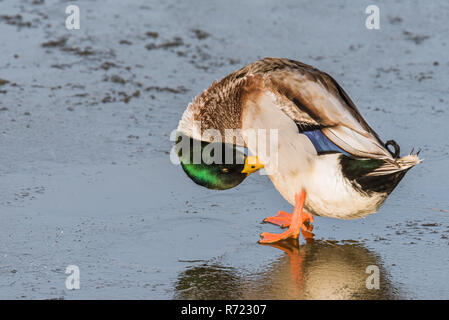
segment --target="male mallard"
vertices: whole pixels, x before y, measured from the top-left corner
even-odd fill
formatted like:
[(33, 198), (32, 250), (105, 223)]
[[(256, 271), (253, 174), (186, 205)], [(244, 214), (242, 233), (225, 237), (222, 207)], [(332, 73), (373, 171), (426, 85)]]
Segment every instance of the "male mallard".
[[(292, 214), (281, 211), (275, 216), (264, 219), (266, 221), (289, 229), (280, 234), (262, 233), (260, 243), (270, 243), (289, 238), (298, 238), (300, 231), (309, 237), (312, 230), (313, 215), (347, 219), (360, 218), (377, 211), (408, 170), (420, 162), (417, 153), (399, 157), (399, 147), (394, 141), (382, 142), (376, 132), (369, 126), (347, 94), (331, 76), (311, 66), (293, 60), (273, 58), (266, 58), (248, 65), (213, 84), (190, 103), (178, 125), (177, 153), (180, 158), (183, 169), (195, 183), (213, 189), (226, 189), (236, 186), (251, 173), (264, 167), (275, 187), (288, 202), (295, 206)], [(251, 131), (276, 132), (276, 137), (264, 133), (263, 138), (275, 144), (277, 149), (269, 152), (263, 151), (251, 137)], [(183, 139), (188, 141), (190, 151), (184, 151), (178, 146)], [(247, 156), (238, 147), (246, 147), (254, 156)], [(224, 161), (227, 149), (234, 151), (232, 157)], [(200, 156), (194, 161), (195, 153), (200, 154), (210, 154), (209, 158)], [(211, 130), (218, 133), (221, 141), (216, 141), (216, 136), (210, 134)], [(228, 139), (229, 129), (233, 129), (231, 139)], [(388, 144), (394, 147), (394, 153), (388, 149)]]

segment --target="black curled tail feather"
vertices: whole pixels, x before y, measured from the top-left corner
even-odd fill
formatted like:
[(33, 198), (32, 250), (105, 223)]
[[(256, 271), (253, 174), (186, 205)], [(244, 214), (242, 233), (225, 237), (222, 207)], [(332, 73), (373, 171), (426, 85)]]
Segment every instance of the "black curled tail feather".
[[(400, 146), (393, 140), (388, 140), (385, 144), (385, 148), (390, 152), (394, 159), (397, 159), (400, 155)], [(393, 146), (394, 150), (394, 152), (391, 151), (389, 147), (390, 145)]]

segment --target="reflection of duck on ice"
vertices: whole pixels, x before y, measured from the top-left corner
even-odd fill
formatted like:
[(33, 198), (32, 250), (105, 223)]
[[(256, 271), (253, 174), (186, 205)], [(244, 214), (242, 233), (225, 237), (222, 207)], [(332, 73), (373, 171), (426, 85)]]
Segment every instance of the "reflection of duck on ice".
[[(318, 241), (299, 246), (295, 240), (276, 243), (269, 245), (287, 253), (272, 263), (266, 270), (252, 275), (240, 274), (237, 270), (215, 264), (206, 264), (189, 268), (179, 276), (176, 288), (175, 298), (184, 299), (390, 299), (399, 298), (398, 290), (394, 288), (389, 280), (385, 271), (381, 268), (379, 258), (374, 254), (358, 244), (338, 244)], [(368, 289), (366, 285), (366, 279), (371, 275), (365, 271), (369, 265), (379, 266), (380, 284), (379, 289)]]

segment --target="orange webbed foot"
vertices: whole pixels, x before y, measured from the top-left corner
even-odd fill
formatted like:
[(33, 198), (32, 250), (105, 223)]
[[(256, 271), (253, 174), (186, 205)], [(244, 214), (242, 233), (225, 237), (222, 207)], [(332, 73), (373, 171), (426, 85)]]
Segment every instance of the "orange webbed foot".
[(259, 243), (263, 244), (270, 243), (274, 243), (283, 240), (291, 238), (294, 239), (298, 239), (299, 235), (299, 229), (297, 233), (289, 229), (288, 230), (280, 234), (278, 234), (266, 232), (261, 233), (261, 240), (259, 240)]
[(285, 228), (290, 226), (292, 215), (293, 214), (283, 211), (279, 211), (277, 215), (275, 216), (265, 218), (263, 222), (266, 222), (274, 224), (280, 226), (281, 228)]
[(266, 218), (263, 222), (268, 222), (285, 227), (289, 226), (286, 231), (280, 234), (277, 234), (265, 232), (261, 234), (261, 239), (258, 243), (273, 243), (290, 238), (294, 239), (298, 239), (300, 232), (307, 241), (313, 238), (313, 232), (312, 234), (313, 227), (311, 224), (313, 221), (313, 216), (309, 213), (303, 211), (304, 204), (306, 195), (304, 189), (300, 193), (295, 195), (295, 208), (292, 214), (280, 210), (276, 216)]
[[(276, 216), (268, 217), (263, 220), (264, 223), (271, 223), (279, 226), (282, 228), (286, 228), (290, 226), (293, 214), (280, 210)], [(302, 216), (303, 223), (306, 223), (307, 227), (305, 228), (309, 231), (312, 231), (314, 227), (310, 224), (312, 224), (314, 220), (313, 215), (304, 211), (303, 212), (303, 218)]]

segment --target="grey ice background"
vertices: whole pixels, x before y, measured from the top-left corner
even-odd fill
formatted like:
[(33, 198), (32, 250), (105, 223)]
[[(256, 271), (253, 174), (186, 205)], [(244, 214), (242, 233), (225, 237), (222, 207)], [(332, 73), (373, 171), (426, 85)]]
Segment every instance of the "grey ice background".
[[(311, 64), (333, 75), (350, 95), (368, 121), (385, 140), (395, 138), (405, 154), (413, 147), (422, 148), (423, 164), (410, 171), (379, 212), (361, 220), (350, 221), (316, 218), (316, 239), (337, 244), (335, 250), (326, 246), (316, 264), (310, 263), (304, 280), (316, 290), (304, 298), (341, 298), (341, 288), (326, 290), (340, 276), (339, 270), (352, 270), (351, 259), (340, 259), (339, 252), (354, 251), (357, 257), (378, 263), (393, 293), (384, 297), (425, 298), (449, 298), (449, 254), (448, 145), (449, 57), (448, 53), (449, 3), (445, 1), (205, 1), (0, 1), (0, 79), (7, 80), (0, 89), (0, 299), (94, 299), (227, 298), (302, 298), (300, 292), (288, 290), (289, 280), (272, 270), (288, 270), (291, 262), (281, 250), (256, 244), (260, 232), (280, 230), (274, 226), (260, 224), (263, 218), (280, 210), (292, 210), (264, 176), (253, 176), (235, 189), (222, 192), (207, 191), (193, 184), (180, 169), (169, 162), (170, 134), (190, 100), (210, 84), (246, 64), (266, 56), (287, 57)], [(366, 30), (364, 8), (371, 3), (381, 7), (381, 30)], [(81, 268), (81, 290), (70, 291), (65, 288), (65, 267), (73, 263)], [(77, 4), (81, 10), (81, 30), (65, 30), (65, 8), (69, 4)], [(315, 270), (324, 270), (331, 280), (312, 281)]]

